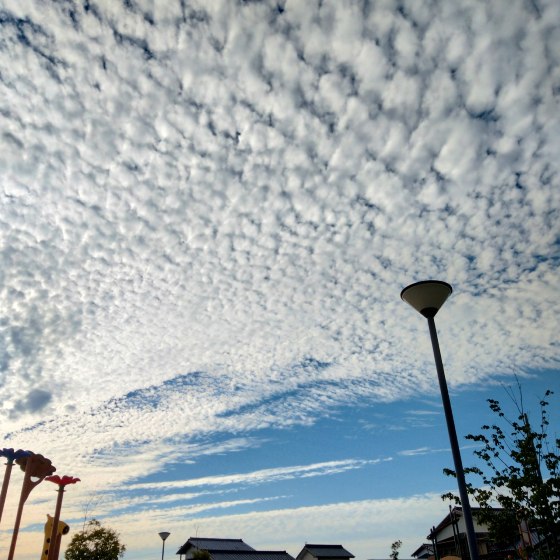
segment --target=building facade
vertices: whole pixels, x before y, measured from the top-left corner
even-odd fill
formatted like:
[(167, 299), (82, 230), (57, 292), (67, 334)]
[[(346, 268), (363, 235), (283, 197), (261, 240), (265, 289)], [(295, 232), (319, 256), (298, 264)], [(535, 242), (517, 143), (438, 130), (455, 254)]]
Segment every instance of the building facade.
[[(450, 509), (448, 515), (436, 526), (432, 527), (427, 537), (429, 543), (422, 544), (412, 555), (415, 559), (430, 559), (441, 560), (447, 557), (451, 557), (469, 559), (469, 554), (466, 527), (461, 506)], [(478, 554), (481, 560), (506, 560), (515, 552), (515, 548), (491, 541), (487, 524), (480, 522), (477, 518), (478, 508), (472, 508), (473, 521), (475, 532)]]

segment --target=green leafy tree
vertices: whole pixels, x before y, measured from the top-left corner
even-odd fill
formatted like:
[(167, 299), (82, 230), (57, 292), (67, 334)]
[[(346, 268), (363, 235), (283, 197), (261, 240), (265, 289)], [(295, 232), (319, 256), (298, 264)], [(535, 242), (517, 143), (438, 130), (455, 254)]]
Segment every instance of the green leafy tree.
[[(560, 558), (560, 458), (560, 439), (554, 439), (548, 435), (549, 418), (548, 407), (552, 391), (546, 391), (544, 398), (540, 401), (540, 419), (535, 430), (524, 407), (522, 393), (518, 383), (518, 396), (509, 390), (509, 395), (515, 406), (517, 414), (514, 420), (506, 416), (499, 401), (488, 398), (490, 409), (499, 418), (495, 424), (482, 426), (480, 434), (470, 434), (465, 438), (481, 445), (473, 453), (484, 467), (469, 467), (464, 470), (469, 478), (476, 477), (478, 485), (468, 481), (467, 490), (481, 508), (476, 518), (488, 524), (491, 538), (498, 543), (513, 545), (518, 541), (523, 531), (529, 529), (537, 532), (542, 540), (536, 551), (543, 558)], [(450, 493), (442, 497), (460, 503), (458, 497)], [(444, 469), (445, 474), (455, 476), (454, 470)], [(526, 552), (531, 553), (532, 545), (526, 546)]]
[(391, 544), (391, 548), (390, 559), (393, 560), (398, 560), (399, 553), (399, 549), (400, 549), (402, 545), (402, 541), (401, 540), (397, 540)]
[(74, 534), (65, 552), (65, 560), (117, 560), (123, 556), (126, 549), (125, 545), (121, 543), (118, 533), (112, 529), (104, 527), (96, 519), (92, 519), (85, 524), (84, 529)]

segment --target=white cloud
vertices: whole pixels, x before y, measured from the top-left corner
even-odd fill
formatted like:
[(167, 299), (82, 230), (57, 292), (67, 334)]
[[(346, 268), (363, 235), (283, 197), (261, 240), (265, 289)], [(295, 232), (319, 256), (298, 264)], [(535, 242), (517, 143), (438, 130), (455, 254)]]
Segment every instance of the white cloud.
[(154, 545), (148, 539), (148, 534), (141, 528), (145, 526), (166, 526), (173, 536), (173, 547), (179, 548), (191, 535), (208, 536), (220, 534), (243, 539), (255, 548), (263, 550), (287, 550), (293, 557), (297, 555), (306, 542), (340, 542), (358, 558), (381, 557), (386, 555), (392, 542), (398, 538), (403, 541), (403, 553), (409, 554), (419, 546), (416, 535), (430, 532), (425, 519), (440, 519), (442, 502), (440, 496), (431, 494), (399, 499), (362, 501), (343, 503), (330, 503), (319, 506), (270, 510), (255, 513), (214, 517), (204, 517), (188, 520), (170, 515), (153, 513), (140, 520), (122, 518), (123, 535), (136, 539), (140, 548)]
[(434, 453), (444, 452), (448, 452), (449, 450), (448, 448), (440, 449), (434, 449), (427, 447), (421, 447), (419, 448), (413, 449), (400, 451), (398, 454), (406, 457), (411, 456), (424, 455)]
[(280, 467), (245, 473), (198, 478), (176, 481), (169, 481), (154, 483), (142, 483), (129, 486), (129, 490), (164, 488), (179, 488), (209, 486), (217, 486), (239, 484), (256, 484), (299, 477), (307, 478), (317, 476), (324, 476), (343, 472), (347, 470), (361, 468), (369, 464), (375, 464), (380, 460), (344, 460), (342, 461), (334, 461), (309, 465), (285, 467)]
[(62, 468), (73, 464), (85, 481), (95, 471), (89, 491), (113, 481), (129, 481), (159, 471), (164, 461), (195, 460), (209, 439), (239, 437), (230, 449), (260, 444), (243, 436), (264, 428), (313, 423), (328, 410), (369, 399), (385, 401), (432, 393), (430, 348), (423, 324), (397, 297), (404, 284), (427, 277), (441, 277), (453, 283), (456, 292), (438, 318), (450, 386), (473, 385), (528, 367), (557, 367), (558, 171), (558, 5), (554, 2), (463, 3), (436, 8), (424, 3), (397, 9), (390, 3), (361, 7), (334, 2), (194, 3), (91, 2), (90, 6), (10, 0), (3, 3), (3, 42), (0, 48), (0, 86), (4, 107), (0, 112), (0, 231), (0, 408), (7, 445), (47, 450)]

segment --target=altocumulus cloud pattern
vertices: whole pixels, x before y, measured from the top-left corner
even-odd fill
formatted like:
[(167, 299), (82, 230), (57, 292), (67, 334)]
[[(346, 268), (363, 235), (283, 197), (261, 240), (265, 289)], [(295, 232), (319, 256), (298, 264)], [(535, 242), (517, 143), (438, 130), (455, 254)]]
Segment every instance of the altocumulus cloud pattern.
[(452, 282), (456, 292), (441, 318), (449, 379), (453, 385), (482, 382), (518, 368), (558, 366), (559, 169), (560, 4), (552, 0), (477, 2), (199, 1), (61, 1), (3, 0), (0, 9), (0, 192), (0, 398), (3, 430), (11, 445), (50, 453), (60, 463), (70, 463), (86, 485), (88, 469), (95, 469), (95, 485), (118, 485), (160, 469), (162, 459), (179, 461), (210, 452), (202, 440), (218, 434), (224, 435), (221, 452), (252, 446), (258, 429), (313, 423), (325, 409), (366, 399), (388, 401), (434, 390), (430, 349), (418, 330), (424, 326), (398, 298), (402, 286), (432, 276)]

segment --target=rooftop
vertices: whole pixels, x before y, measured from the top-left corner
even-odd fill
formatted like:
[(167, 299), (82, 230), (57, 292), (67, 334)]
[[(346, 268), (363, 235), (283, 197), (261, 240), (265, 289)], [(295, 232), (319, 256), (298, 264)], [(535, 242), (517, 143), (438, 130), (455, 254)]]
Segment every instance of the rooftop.
[(241, 539), (208, 538), (191, 537), (187, 541), (177, 552), (177, 554), (186, 554), (189, 549), (194, 548), (200, 550), (206, 550), (211, 553), (216, 552), (240, 552), (238, 551), (250, 552), (255, 550), (251, 546), (247, 544)]
[(354, 556), (341, 545), (335, 544), (306, 544), (302, 550), (298, 555), (298, 560), (303, 556), (306, 551), (317, 558), (354, 558)]

